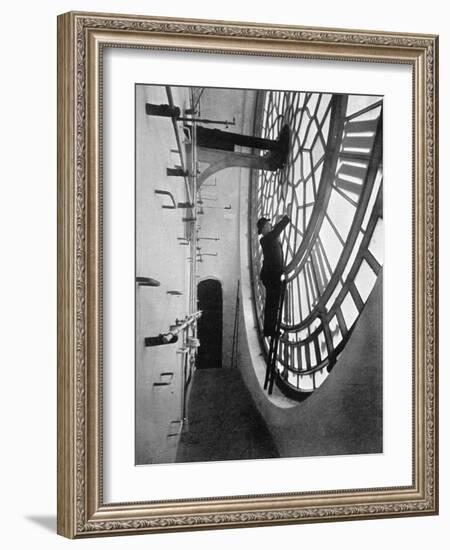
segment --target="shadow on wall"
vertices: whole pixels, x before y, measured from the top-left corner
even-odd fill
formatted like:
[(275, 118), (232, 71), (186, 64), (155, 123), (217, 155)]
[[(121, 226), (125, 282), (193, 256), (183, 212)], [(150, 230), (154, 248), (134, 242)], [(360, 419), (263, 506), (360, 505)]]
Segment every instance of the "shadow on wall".
[(57, 520), (56, 516), (50, 515), (49, 516), (41, 515), (43, 516), (36, 515), (32, 516), (26, 516), (25, 519), (40, 526), (44, 529), (53, 533), (56, 533), (57, 529)]
[(383, 350), (382, 331), (383, 295), (382, 274), (380, 274), (373, 290), (360, 317), (351, 337), (332, 372), (323, 385), (301, 404), (287, 408), (276, 407), (267, 397), (255, 375), (248, 350), (241, 347), (240, 362), (242, 373), (260, 412), (267, 424), (279, 451), (281, 457), (322, 456), (333, 455), (383, 453)]

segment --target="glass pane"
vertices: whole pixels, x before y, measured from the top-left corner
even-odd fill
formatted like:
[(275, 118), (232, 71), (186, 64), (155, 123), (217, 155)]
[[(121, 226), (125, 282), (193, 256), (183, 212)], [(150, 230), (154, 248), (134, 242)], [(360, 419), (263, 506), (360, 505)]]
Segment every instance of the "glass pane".
[(324, 358), (328, 356), (328, 352), (326, 344), (326, 341), (323, 330), (318, 335), (319, 346), (321, 357)]
[(305, 265), (305, 270), (307, 278), (307, 287), (309, 291), (309, 295), (311, 300), (311, 306), (314, 307), (318, 297), (314, 278), (312, 272), (311, 266), (309, 260)]
[(328, 258), (330, 265), (331, 269), (334, 271), (338, 262), (342, 249), (342, 245), (335, 233), (328, 220), (325, 217), (320, 231), (319, 236), (322, 242)]
[[(306, 154), (304, 154), (301, 159), (303, 170), (303, 177), (308, 180), (308, 177), (311, 171), (311, 156)], [(299, 170), (296, 174), (300, 175), (301, 171)]]
[(379, 217), (372, 235), (369, 246), (369, 250), (381, 266), (383, 264), (384, 250), (384, 243), (383, 220)]
[(351, 227), (356, 208), (336, 191), (332, 189), (328, 206), (327, 212), (337, 229), (344, 241), (347, 237)]
[(343, 275), (342, 276), (344, 281), (347, 278), (348, 274), (353, 266), (355, 259), (360, 247), (361, 242), (363, 238), (364, 234), (360, 231), (358, 235), (348, 261), (343, 271)]
[[(323, 160), (316, 168), (314, 175), (315, 180), (316, 184), (317, 189), (319, 185), (323, 167)], [(314, 166), (315, 166), (321, 157), (320, 151), (316, 152), (317, 149), (315, 148), (312, 153)]]
[(288, 371), (288, 382), (292, 385), (296, 387), (298, 387), (297, 385), (298, 379), (298, 375), (290, 371)]
[(382, 173), (381, 169), (379, 169), (376, 176), (374, 184), (364, 218), (361, 227), (365, 230), (369, 221), (370, 217), (372, 213), (373, 209), (382, 180)]
[(311, 178), (306, 184), (306, 196), (305, 201), (306, 203), (310, 203), (314, 202), (314, 195), (313, 182)]
[(307, 139), (305, 144), (305, 148), (310, 149), (317, 135), (318, 129), (317, 121), (314, 118), (309, 129)]
[(295, 294), (293, 294), (292, 307), (292, 323), (297, 324), (301, 322), (302, 318), (301, 308), (301, 304), (303, 299), (300, 295), (300, 289), (299, 278), (297, 277), (292, 283), (293, 286), (295, 286)]
[(293, 357), (292, 350), (292, 346), (287, 345), (283, 343), (283, 344), (280, 345), (280, 355), (285, 364), (291, 367), (293, 366), (293, 362), (292, 357)]
[(347, 328), (350, 329), (353, 325), (358, 316), (359, 312), (350, 293), (348, 293), (345, 297), (341, 305), (341, 309)]
[(304, 201), (303, 194), (303, 185), (300, 181), (295, 188), (295, 192), (297, 199), (298, 205), (302, 206)]
[(329, 104), (331, 99), (331, 95), (329, 94), (326, 94), (322, 95), (320, 104), (317, 113), (317, 117), (320, 122), (322, 122), (324, 115)]
[(320, 94), (314, 93), (316, 94), (312, 94), (308, 102), (308, 108), (311, 115), (314, 115), (317, 105), (318, 101), (320, 98)]
[(318, 371), (316, 371), (315, 376), (316, 386), (319, 387), (325, 380), (328, 376), (329, 374), (326, 368), (327, 367), (325, 367)]
[(300, 348), (301, 352), (301, 366), (302, 370), (306, 370), (308, 367), (306, 359), (305, 346), (301, 346)]
[(309, 326), (311, 333), (315, 331), (321, 324), (321, 319), (317, 317), (315, 317), (315, 318)]
[(300, 341), (302, 341), (308, 337), (309, 335), (309, 330), (307, 329), (303, 329), (298, 333)]
[(307, 225), (311, 216), (312, 210), (313, 210), (313, 206), (307, 206), (309, 207), (305, 207), (304, 212), (305, 220), (305, 224)]
[[(350, 95), (348, 99), (347, 110), (347, 116), (354, 114), (370, 105), (375, 103), (381, 99), (381, 97), (377, 96)], [(369, 110), (367, 114), (356, 117), (355, 120), (373, 119), (377, 117), (380, 111), (380, 107), (372, 110)]]
[(309, 343), (309, 348), (311, 367), (313, 367), (317, 365), (317, 360), (315, 350), (314, 341), (313, 341)]
[(309, 310), (307, 296), (307, 292), (305, 282), (305, 269), (303, 269), (298, 278), (300, 283), (300, 289), (299, 306), (301, 310), (302, 319), (305, 319), (309, 313)]
[(299, 385), (302, 389), (307, 390), (313, 390), (314, 388), (313, 383), (313, 379), (312, 375), (302, 375), (304, 376), (300, 376), (300, 383)]
[(355, 284), (361, 297), (364, 302), (366, 302), (376, 281), (376, 275), (369, 265), (366, 260), (363, 260), (355, 278)]
[(313, 249), (313, 256), (315, 260), (316, 270), (321, 281), (322, 289), (328, 284), (329, 278), (325, 260), (322, 255), (322, 251), (321, 246), (320, 248), (317, 243)]
[(327, 141), (329, 128), (330, 122), (330, 114), (328, 113), (327, 117), (323, 125), (322, 126), (322, 135), (324, 136), (325, 144)]
[(333, 343), (333, 347), (336, 348), (339, 343), (341, 342), (342, 338), (342, 336), (338, 321), (336, 315), (330, 320), (330, 321), (329, 325)]

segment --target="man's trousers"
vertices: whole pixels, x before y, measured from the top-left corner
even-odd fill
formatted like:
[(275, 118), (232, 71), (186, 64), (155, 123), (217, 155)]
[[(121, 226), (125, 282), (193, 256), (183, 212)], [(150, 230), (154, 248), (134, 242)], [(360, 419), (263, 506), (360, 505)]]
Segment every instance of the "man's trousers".
[(265, 287), (266, 293), (264, 316), (264, 336), (271, 336), (275, 335), (276, 326), (278, 311), (280, 303), (282, 285), (281, 278), (281, 274), (275, 273), (268, 275), (262, 275), (261, 279)]

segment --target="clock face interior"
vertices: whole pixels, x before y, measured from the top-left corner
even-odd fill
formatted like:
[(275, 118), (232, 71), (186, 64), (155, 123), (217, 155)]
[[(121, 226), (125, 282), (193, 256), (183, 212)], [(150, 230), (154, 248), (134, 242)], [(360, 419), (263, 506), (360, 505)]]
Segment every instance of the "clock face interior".
[[(276, 171), (257, 170), (252, 184), (250, 207), (251, 223), (264, 216), (274, 221), (288, 211), (292, 222), (280, 237), (285, 263), (286, 290), (281, 327), (287, 336), (279, 344), (276, 366), (282, 384), (291, 394), (300, 398), (307, 396), (324, 382), (343, 349), (376, 281), (383, 262), (382, 219), (382, 101), (380, 97), (315, 93), (267, 91), (260, 93), (257, 115), (257, 132), (263, 138), (276, 139), (285, 123), (290, 127), (290, 143), (288, 159), (284, 167)], [(257, 234), (252, 239), (252, 263), (255, 306), (260, 332), (263, 325), (264, 303), (264, 289), (259, 276), (262, 265), (262, 256)], [(264, 352), (268, 351), (269, 341), (261, 336)]]

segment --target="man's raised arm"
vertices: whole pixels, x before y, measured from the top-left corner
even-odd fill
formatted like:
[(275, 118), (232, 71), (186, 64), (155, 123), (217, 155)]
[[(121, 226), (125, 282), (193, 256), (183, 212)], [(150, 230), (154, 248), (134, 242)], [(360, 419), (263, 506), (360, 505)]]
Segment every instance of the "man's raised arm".
[(284, 215), (282, 219), (275, 224), (272, 230), (272, 234), (277, 237), (278, 237), (285, 228), (290, 222), (291, 220), (289, 216), (288, 215)]

